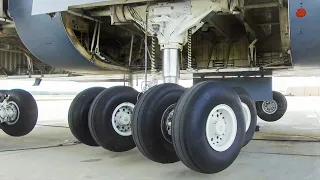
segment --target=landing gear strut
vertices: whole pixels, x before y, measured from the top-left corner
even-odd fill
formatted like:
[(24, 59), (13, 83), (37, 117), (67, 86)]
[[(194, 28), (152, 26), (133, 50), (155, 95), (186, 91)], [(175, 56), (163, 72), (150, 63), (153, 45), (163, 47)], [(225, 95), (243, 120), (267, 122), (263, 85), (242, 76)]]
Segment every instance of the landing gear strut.
[[(188, 42), (188, 70), (192, 72), (192, 52), (191, 35), (197, 31), (205, 23), (201, 20), (213, 11), (217, 12), (230, 11), (228, 3), (223, 1), (192, 1), (170, 2), (144, 5), (139, 8), (130, 7), (127, 12), (122, 8), (114, 8), (115, 13), (110, 13), (114, 18), (124, 22), (129, 21), (136, 21), (145, 31), (146, 35), (157, 37), (162, 53), (162, 67), (164, 84), (152, 87), (141, 95), (137, 100), (138, 92), (127, 87), (116, 87), (102, 91), (94, 100), (89, 111), (88, 126), (91, 134), (96, 143), (111, 151), (128, 151), (136, 146), (141, 153), (150, 160), (160, 163), (172, 163), (180, 160), (191, 169), (203, 173), (217, 173), (229, 167), (237, 157), (242, 147), (248, 143), (252, 137), (252, 127), (255, 123), (255, 109), (251, 98), (247, 95), (239, 93), (239, 95), (230, 87), (220, 82), (209, 81), (200, 83), (187, 90), (181, 86), (177, 85), (180, 77), (181, 49)], [(136, 16), (145, 17), (145, 22), (141, 22)], [(117, 16), (123, 14), (122, 18)], [(154, 71), (154, 62), (152, 67)]]
[[(133, 138), (135, 143), (142, 154), (149, 159), (159, 163), (172, 163), (180, 160), (191, 169), (203, 173), (216, 173), (225, 169), (231, 165), (238, 155), (242, 147), (250, 141), (253, 135), (252, 128), (256, 122), (256, 113), (253, 101), (247, 94), (242, 94), (246, 106), (248, 110), (246, 116), (244, 114), (244, 106), (236, 92), (230, 87), (224, 85), (218, 82), (206, 82), (200, 83), (187, 90), (180, 86), (173, 83), (178, 83), (179, 75), (180, 49), (176, 48), (162, 48), (164, 80), (165, 84), (159, 85), (151, 88), (142, 95), (134, 109), (132, 125)], [(246, 132), (245, 117), (247, 117), (249, 123), (248, 128), (249, 132), (247, 137), (245, 137)]]

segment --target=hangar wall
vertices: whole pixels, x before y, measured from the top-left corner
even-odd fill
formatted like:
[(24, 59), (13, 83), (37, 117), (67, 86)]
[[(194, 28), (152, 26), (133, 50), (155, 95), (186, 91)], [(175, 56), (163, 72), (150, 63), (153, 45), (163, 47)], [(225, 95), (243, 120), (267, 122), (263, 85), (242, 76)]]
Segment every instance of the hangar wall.
[(286, 95), (291, 96), (320, 96), (320, 87), (316, 86), (308, 86), (304, 87), (288, 87), (285, 93)]

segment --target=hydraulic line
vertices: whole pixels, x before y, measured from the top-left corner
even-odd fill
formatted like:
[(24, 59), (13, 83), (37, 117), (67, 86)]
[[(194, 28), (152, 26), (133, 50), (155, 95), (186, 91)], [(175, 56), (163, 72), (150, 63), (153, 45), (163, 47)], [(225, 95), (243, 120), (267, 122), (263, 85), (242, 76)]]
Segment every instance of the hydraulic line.
[(155, 50), (156, 46), (156, 36), (154, 36), (156, 35), (152, 36), (151, 53), (151, 72), (154, 73), (156, 72), (156, 63), (155, 56), (156, 48)]
[(192, 70), (192, 31), (190, 28), (188, 31), (188, 64), (187, 68), (188, 70)]
[(147, 63), (148, 59), (148, 41), (147, 43), (148, 33), (147, 29), (148, 27), (148, 11), (146, 11), (146, 21), (145, 25), (146, 23), (145, 30), (146, 28), (145, 37), (144, 41), (145, 39), (144, 45), (145, 43), (145, 84), (147, 84), (147, 69), (148, 61)]

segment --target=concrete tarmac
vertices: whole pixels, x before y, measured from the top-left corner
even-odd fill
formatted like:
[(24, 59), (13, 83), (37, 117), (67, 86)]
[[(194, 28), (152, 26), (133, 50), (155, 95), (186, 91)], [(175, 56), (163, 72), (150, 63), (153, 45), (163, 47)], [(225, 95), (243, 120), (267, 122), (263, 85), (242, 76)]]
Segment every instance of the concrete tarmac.
[(18, 138), (10, 137), (0, 131), (0, 180), (7, 180), (54, 180), (66, 180), (73, 179), (77, 180), (92, 179), (102, 180), (120, 179), (141, 180), (148, 179), (159, 180), (165, 179), (186, 180), (205, 179), (234, 180), (316, 180), (320, 179), (320, 123), (318, 113), (320, 116), (320, 97), (288, 97), (288, 111), (282, 119), (274, 123), (268, 123), (258, 120), (262, 130), (257, 134), (247, 147), (243, 148), (238, 158), (229, 168), (222, 172), (210, 175), (200, 174), (189, 169), (180, 162), (165, 165), (152, 162), (143, 156), (136, 148), (128, 152), (120, 153), (110, 152), (100, 147), (90, 147), (77, 143), (67, 126), (67, 113), (71, 100), (38, 101), (39, 111), (39, 119), (37, 127), (27, 136)]

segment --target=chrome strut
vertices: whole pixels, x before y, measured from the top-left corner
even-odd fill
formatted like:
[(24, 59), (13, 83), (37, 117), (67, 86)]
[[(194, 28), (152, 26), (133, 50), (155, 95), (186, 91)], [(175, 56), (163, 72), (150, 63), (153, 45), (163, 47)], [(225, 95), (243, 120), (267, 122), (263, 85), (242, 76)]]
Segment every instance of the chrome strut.
[(167, 48), (169, 49), (163, 49), (162, 52), (163, 73), (163, 78), (165, 83), (174, 83), (178, 84), (178, 83), (180, 76), (180, 66), (181, 54), (181, 50), (176, 48), (175, 49), (171, 49)]

